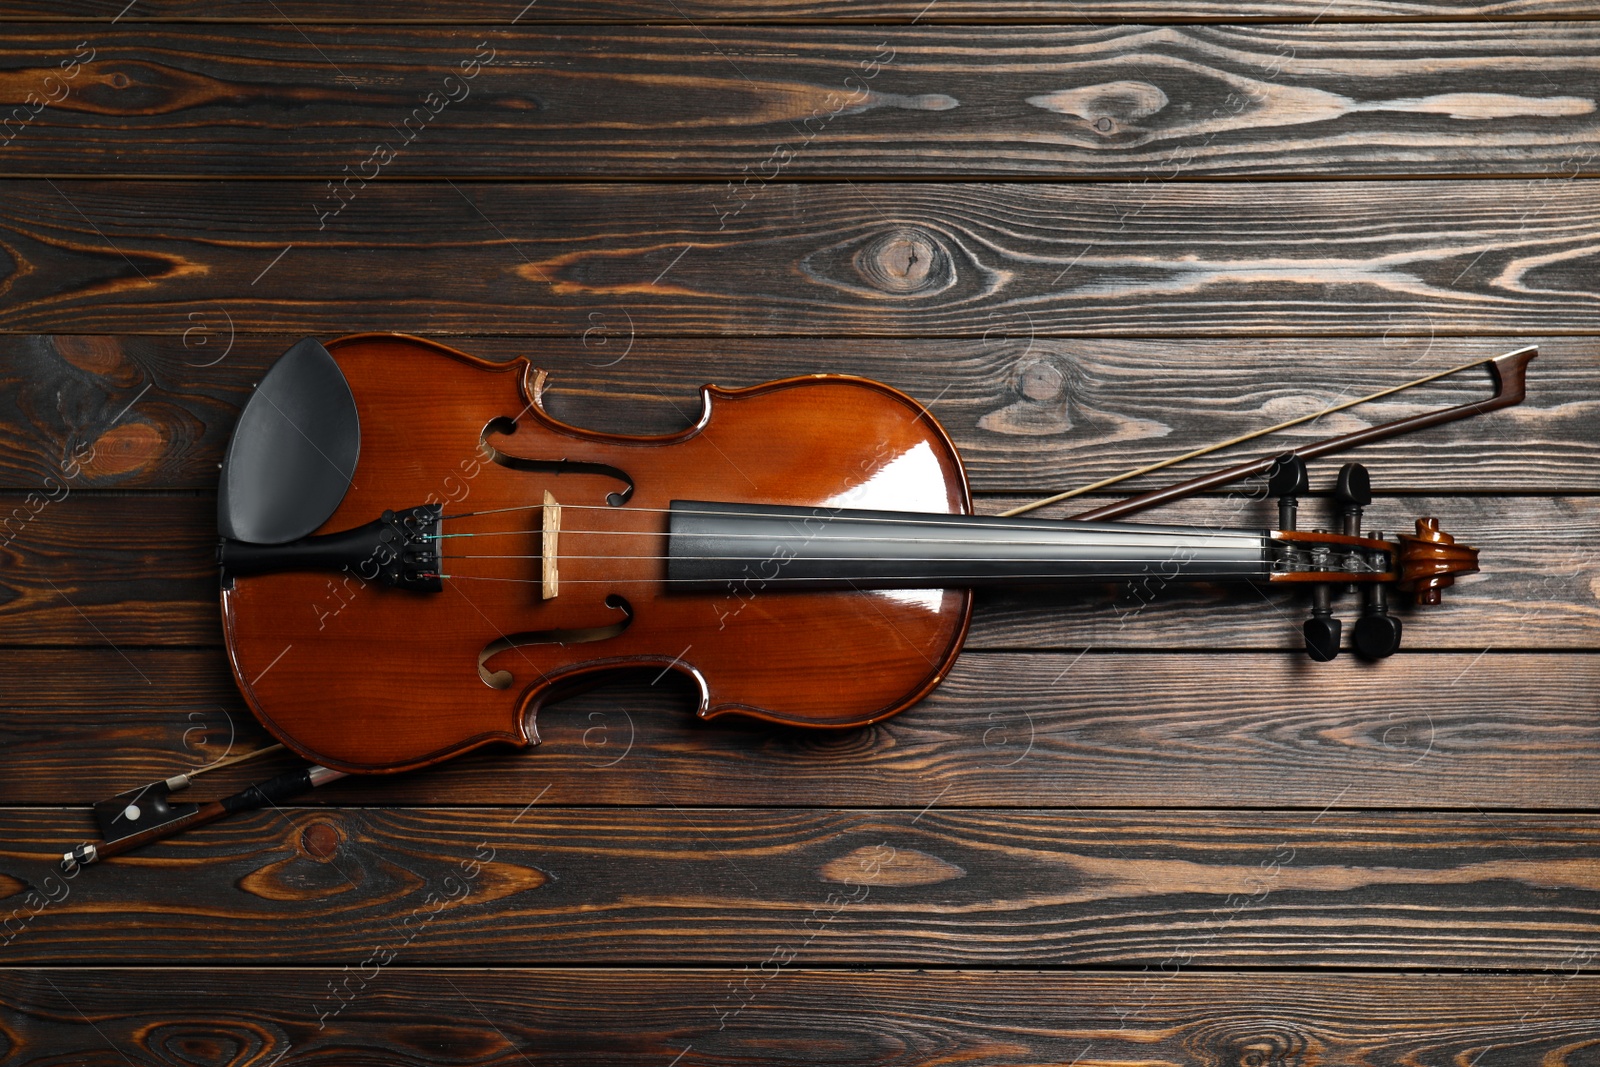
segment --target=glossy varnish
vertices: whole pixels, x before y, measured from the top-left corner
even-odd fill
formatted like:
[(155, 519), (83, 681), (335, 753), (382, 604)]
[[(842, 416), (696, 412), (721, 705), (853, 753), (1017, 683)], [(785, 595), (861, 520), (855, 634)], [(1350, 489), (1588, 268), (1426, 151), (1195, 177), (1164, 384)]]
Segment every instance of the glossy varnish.
[[(835, 375), (793, 378), (743, 390), (703, 389), (703, 410), (690, 428), (668, 436), (637, 438), (590, 432), (556, 421), (540, 405), (542, 377), (526, 359), (493, 364), (427, 341), (391, 335), (361, 335), (329, 344), (356, 397), (361, 419), (362, 454), (347, 496), (318, 534), (360, 525), (386, 510), (444, 501), (444, 592), (431, 595), (383, 587), (354, 575), (286, 574), (239, 577), (221, 596), (233, 672), (254, 713), (287, 744), (315, 762), (353, 771), (392, 771), (427, 764), (495, 740), (523, 744), (537, 739), (533, 719), (541, 703), (600, 674), (632, 668), (686, 674), (699, 689), (701, 716), (741, 713), (773, 721), (844, 727), (873, 722), (912, 704), (944, 676), (966, 633), (971, 594), (968, 590), (781, 591), (764, 567), (716, 592), (678, 591), (665, 582), (666, 513), (673, 500), (710, 500), (970, 514), (967, 484), (953, 447), (935, 421), (908, 397), (880, 384)], [(604, 464), (625, 471), (634, 489), (619, 507), (609, 503), (626, 485), (612, 474), (519, 470), (488, 458), (479, 438), (495, 420), (515, 420), (514, 430), (486, 434), (493, 451), (529, 460)], [(558, 596), (541, 596), (541, 507), (547, 491), (562, 505)]]

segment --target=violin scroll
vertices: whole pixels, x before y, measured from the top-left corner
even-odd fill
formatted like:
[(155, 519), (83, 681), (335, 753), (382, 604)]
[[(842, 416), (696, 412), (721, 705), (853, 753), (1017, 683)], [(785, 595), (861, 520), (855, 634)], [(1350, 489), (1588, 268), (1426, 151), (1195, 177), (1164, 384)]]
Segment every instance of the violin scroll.
[(1352, 630), (1352, 646), (1361, 659), (1376, 660), (1388, 657), (1400, 648), (1402, 621), (1389, 614), (1389, 586), (1411, 594), (1419, 607), (1439, 604), (1442, 590), (1453, 584), (1455, 576), (1478, 571), (1478, 549), (1460, 543), (1440, 529), (1436, 517), (1417, 518), (1416, 533), (1386, 540), (1379, 534), (1361, 532), (1363, 510), (1373, 501), (1368, 474), (1362, 464), (1344, 464), (1332, 494), (1339, 511), (1335, 530), (1296, 530), (1295, 497), (1306, 490), (1304, 461), (1291, 453), (1278, 458), (1268, 479), (1268, 490), (1279, 495), (1280, 528), (1271, 534), (1279, 554), (1272, 580), (1308, 583), (1313, 607), (1303, 629), (1307, 655), (1322, 663), (1337, 657), (1342, 635), (1341, 621), (1333, 616), (1332, 601), (1341, 588), (1360, 592), (1361, 614)]
[(1441, 590), (1452, 585), (1456, 575), (1478, 572), (1478, 549), (1457, 543), (1453, 537), (1439, 529), (1438, 520), (1432, 516), (1416, 519), (1416, 535), (1399, 535), (1398, 584), (1402, 590), (1412, 593), (1418, 606), (1438, 605), (1441, 600)]

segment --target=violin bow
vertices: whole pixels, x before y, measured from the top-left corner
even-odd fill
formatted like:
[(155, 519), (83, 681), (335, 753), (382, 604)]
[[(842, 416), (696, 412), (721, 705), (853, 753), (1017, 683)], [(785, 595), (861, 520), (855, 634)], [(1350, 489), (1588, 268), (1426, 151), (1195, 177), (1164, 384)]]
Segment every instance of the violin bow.
[(175, 835), (184, 830), (209, 823), (230, 814), (276, 804), (315, 787), (346, 776), (344, 772), (313, 764), (291, 770), (221, 799), (201, 804), (169, 804), (170, 795), (188, 787), (192, 779), (205, 773), (283, 751), (283, 744), (271, 744), (259, 749), (133, 789), (92, 806), (102, 840), (97, 843), (84, 843), (61, 855), (60, 868), (70, 876), (81, 867)]
[[(1171, 466), (1372, 401), (1381, 399), (1477, 367), (1488, 366), (1495, 392), (1490, 398), (1423, 413), (1290, 449), (1303, 460), (1310, 459), (1519, 404), (1526, 398), (1526, 365), (1539, 354), (1536, 346), (1527, 346), (1493, 357), (1478, 359), (1312, 413), (1207, 446), (997, 513), (1002, 517), (1015, 516)], [(1073, 521), (1111, 520), (1269, 471), (1282, 453), (1246, 461), (1162, 489), (1154, 490), (1070, 516)]]

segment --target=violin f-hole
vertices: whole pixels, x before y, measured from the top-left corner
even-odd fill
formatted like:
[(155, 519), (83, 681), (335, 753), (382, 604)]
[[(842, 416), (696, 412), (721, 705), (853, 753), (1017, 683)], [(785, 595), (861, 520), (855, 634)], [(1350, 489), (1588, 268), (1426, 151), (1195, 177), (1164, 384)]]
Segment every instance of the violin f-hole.
[(479, 435), (482, 453), (493, 462), (509, 469), (526, 472), (544, 472), (558, 474), (588, 474), (609, 477), (623, 484), (623, 489), (606, 494), (606, 503), (613, 507), (621, 507), (632, 497), (635, 487), (632, 477), (625, 471), (607, 464), (581, 461), (559, 460), (541, 460), (512, 456), (496, 448), (488, 439), (491, 434), (512, 435), (517, 431), (517, 420), (502, 416), (490, 420)]
[(515, 680), (510, 670), (490, 671), (486, 665), (491, 658), (509, 649), (542, 644), (579, 644), (606, 640), (621, 635), (632, 622), (633, 612), (630, 603), (620, 595), (612, 594), (606, 597), (604, 606), (623, 612), (623, 618), (615, 623), (594, 627), (560, 628), (521, 632), (500, 638), (484, 646), (478, 657), (478, 671), (480, 678), (487, 686), (497, 689), (509, 689)]

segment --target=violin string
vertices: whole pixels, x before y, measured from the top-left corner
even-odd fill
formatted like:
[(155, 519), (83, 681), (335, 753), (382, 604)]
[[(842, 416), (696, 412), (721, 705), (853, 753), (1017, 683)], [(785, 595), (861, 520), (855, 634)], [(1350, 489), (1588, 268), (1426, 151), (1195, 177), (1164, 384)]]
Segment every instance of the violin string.
[[(1114, 530), (1100, 530), (1087, 525), (1080, 527), (1063, 523), (1056, 527), (977, 526), (969, 524), (929, 522), (907, 524), (934, 527), (953, 527), (975, 532), (981, 536), (973, 538), (898, 537), (887, 535), (826, 534), (795, 531), (790, 533), (750, 532), (672, 531), (664, 528), (642, 529), (575, 528), (561, 527), (557, 532), (561, 535), (632, 536), (711, 536), (746, 539), (799, 538), (806, 540), (916, 541), (921, 540), (940, 540), (952, 543), (1053, 544), (1063, 543), (1059, 535), (1068, 534), (1075, 543), (1114, 543), (1086, 540), (1096, 536), (1121, 540), (1203, 536), (1253, 536), (1261, 529), (1133, 525)], [(520, 528), (418, 535), (416, 540), (439, 541), (460, 538), (529, 535), (538, 536), (543, 532), (538, 525)], [(1002, 532), (1019, 531), (1046, 535), (1045, 541), (987, 536), (988, 531)], [(862, 525), (869, 525), (878, 520), (869, 520)]]
[[(1041, 546), (1068, 549), (1090, 547), (1136, 547), (1113, 541), (1093, 542), (985, 541), (944, 539), (888, 538), (860, 538), (843, 540), (884, 541), (938, 545), (977, 544), (989, 547), (1022, 546)], [(717, 555), (679, 553), (622, 555), (618, 554), (578, 554), (558, 552), (558, 560), (746, 560), (771, 558), (751, 554)], [(1171, 561), (1171, 555), (1156, 557), (1126, 557), (1111, 561), (1100, 555), (1084, 556), (1059, 555), (1050, 557), (1050, 562), (1086, 563), (1099, 561), (1133, 563), (1162, 563)], [(439, 559), (544, 559), (544, 553), (439, 553)], [(1008, 556), (917, 556), (902, 558), (930, 562), (997, 562), (1016, 558)], [(872, 561), (898, 558), (878, 556), (823, 556), (791, 557), (817, 561)], [(1291, 547), (1294, 543), (1280, 538), (1244, 535), (1248, 539), (1256, 540), (1265, 548)], [(1206, 549), (1206, 545), (1181, 544), (1171, 546), (1173, 550)], [(784, 547), (780, 540), (773, 548)]]
[[(1047, 561), (1053, 563), (1110, 563), (1139, 570), (1104, 570), (1084, 576), (1063, 575), (1058, 572), (1006, 575), (1002, 577), (1019, 579), (1081, 577), (1087, 580), (1110, 580), (1148, 575), (1150, 566), (1171, 564), (1174, 558), (1169, 556), (1137, 557), (1108, 560), (1100, 556), (1059, 556)], [(775, 576), (760, 580), (797, 582), (837, 580), (864, 581), (884, 580), (945, 582), (953, 580), (998, 577), (993, 575), (928, 574), (924, 575), (860, 575), (834, 579), (827, 576)], [(676, 559), (684, 561), (751, 561), (756, 557), (740, 555), (589, 555), (561, 554), (561, 560), (588, 560), (661, 562)], [(1008, 562), (1012, 557), (958, 557), (909, 557), (904, 561), (920, 563), (948, 562), (976, 564)], [(492, 559), (526, 560), (543, 559), (541, 554), (467, 554), (441, 554), (441, 560)], [(542, 579), (523, 579), (504, 576), (441, 574), (441, 578), (506, 581), (542, 585)], [(830, 556), (813, 559), (805, 562), (888, 562), (881, 556)], [(654, 579), (669, 583), (704, 583), (740, 579), (735, 578)], [(600, 579), (562, 579), (570, 584), (595, 584), (642, 579), (604, 578)], [(1357, 567), (1336, 572), (1342, 574), (1388, 574), (1374, 565), (1369, 568)], [(1262, 538), (1263, 545), (1270, 547), (1289, 546), (1290, 542), (1275, 538)]]
[[(829, 535), (786, 536), (772, 533), (731, 533), (711, 535), (679, 533), (677, 537), (714, 536), (718, 539), (753, 540), (777, 545), (790, 541), (809, 544), (814, 541), (957, 545), (1072, 547), (1115, 547), (1139, 542), (1107, 534), (1087, 530), (1069, 540), (1053, 539), (920, 537)], [(570, 535), (623, 536), (644, 536), (662, 539), (675, 536), (665, 530), (570, 530), (562, 528), (558, 534), (564, 538)], [(1192, 540), (1228, 537), (1243, 540), (1261, 538), (1257, 531), (1219, 529), (1214, 532), (1190, 535), (1166, 532), (1163, 536)], [(518, 534), (538, 536), (541, 531), (531, 529), (478, 534), (430, 536), (418, 539), (436, 541), (454, 537), (507, 536)]]
[[(932, 589), (952, 581), (997, 579), (1008, 581), (1016, 579), (1057, 579), (1068, 578), (1089, 583), (1127, 578), (1149, 577), (1149, 570), (1118, 572), (1097, 572), (1091, 575), (1064, 575), (1057, 573), (1020, 574), (894, 575), (854, 575), (838, 578), (796, 576), (764, 578), (687, 578), (579, 579), (560, 578), (560, 585), (583, 584), (625, 585), (630, 583), (718, 585), (746, 581), (763, 585), (772, 582), (871, 582), (875, 581), (916, 582), (927, 581)], [(495, 576), (439, 573), (438, 578), (456, 580), (486, 580), (541, 585), (543, 579), (525, 579)], [(1266, 572), (1203, 579), (1207, 581), (1236, 579), (1246, 581), (1268, 577)], [(1334, 581), (1347, 580), (1346, 575), (1355, 575), (1359, 572), (1328, 572)], [(870, 592), (875, 590), (865, 589), (857, 591)]]
[[(780, 512), (733, 511), (698, 508), (613, 507), (602, 505), (558, 504), (562, 510), (599, 511), (614, 514), (666, 514), (711, 516), (736, 519), (761, 518), (806, 522), (819, 519), (827, 523), (890, 524), (961, 527), (966, 529), (1039, 531), (1043, 529), (1093, 529), (1090, 523), (1073, 523), (1069, 520), (1032, 520), (1028, 522), (1006, 523), (1003, 516), (964, 516), (941, 513), (903, 513), (894, 516), (848, 514), (844, 508), (827, 515), (827, 506), (816, 507), (821, 514), (797, 514), (792, 511)], [(543, 503), (440, 516), (440, 522), (518, 511), (540, 510)], [(1157, 526), (1153, 529), (1136, 524), (1120, 524), (1129, 535), (1171, 535), (1171, 529)]]
[[(764, 562), (771, 559), (781, 565), (787, 562), (770, 557), (746, 555), (573, 555), (563, 553), (558, 556), (561, 564), (571, 560), (606, 560), (655, 561), (669, 560), (692, 561), (739, 561)], [(825, 556), (800, 558), (802, 562), (911, 562), (924, 563), (945, 562), (994, 563), (1015, 561), (1015, 557), (1001, 556), (980, 557), (974, 556), (920, 556), (897, 559), (878, 556)], [(1174, 557), (1127, 557), (1109, 560), (1101, 556), (1061, 556), (1033, 562), (1074, 563), (1158, 564), (1172, 561)], [(445, 560), (474, 559), (542, 559), (539, 554), (466, 554), (439, 556)]]

